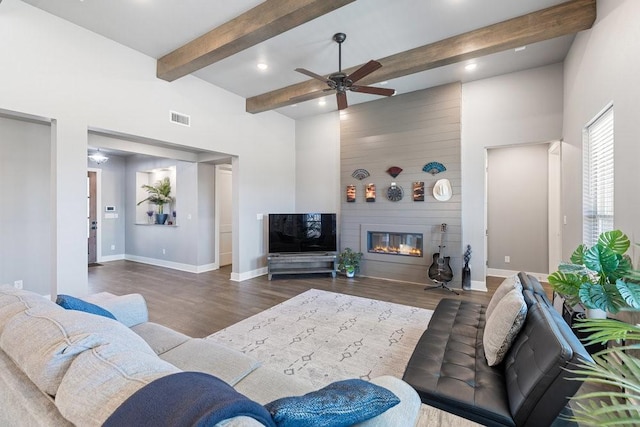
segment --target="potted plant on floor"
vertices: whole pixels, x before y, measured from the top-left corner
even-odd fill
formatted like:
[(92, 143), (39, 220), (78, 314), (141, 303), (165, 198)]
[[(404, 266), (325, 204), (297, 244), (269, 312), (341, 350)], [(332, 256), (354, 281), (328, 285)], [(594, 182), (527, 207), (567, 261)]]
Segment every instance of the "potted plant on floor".
[(142, 185), (142, 188), (148, 192), (149, 196), (136, 204), (139, 205), (145, 202), (149, 202), (155, 204), (157, 207), (156, 224), (163, 224), (167, 221), (168, 214), (164, 214), (163, 209), (165, 204), (171, 203), (174, 199), (170, 196), (171, 190), (171, 184), (169, 178), (167, 176), (161, 180), (157, 181), (155, 185)]
[(363, 254), (360, 252), (354, 252), (351, 248), (347, 247), (339, 254), (338, 259), (338, 269), (341, 271), (346, 273), (347, 277), (354, 277), (355, 273), (359, 271), (360, 264)]
[(633, 270), (630, 258), (625, 254), (630, 245), (629, 239), (620, 229), (601, 233), (596, 244), (591, 247), (581, 244), (573, 253), (571, 257), (571, 263), (561, 263), (558, 270), (550, 275), (548, 279), (552, 288), (564, 297), (573, 305), (581, 303), (589, 310), (597, 309), (611, 313), (617, 313), (622, 307), (640, 309), (640, 284), (636, 283), (640, 280), (640, 272)]

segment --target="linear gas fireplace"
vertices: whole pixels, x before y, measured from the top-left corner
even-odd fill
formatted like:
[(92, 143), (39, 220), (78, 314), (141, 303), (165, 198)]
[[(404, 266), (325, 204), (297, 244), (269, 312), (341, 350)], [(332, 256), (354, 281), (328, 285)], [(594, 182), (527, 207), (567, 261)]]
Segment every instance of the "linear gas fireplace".
[(363, 258), (367, 260), (389, 263), (407, 264), (419, 266), (426, 266), (425, 251), (429, 256), (430, 247), (424, 246), (430, 244), (431, 235), (429, 229), (423, 226), (419, 225), (377, 224), (360, 224), (360, 248), (364, 255)]
[(400, 256), (423, 257), (423, 233), (376, 231), (367, 231), (367, 252), (370, 253), (396, 255)]

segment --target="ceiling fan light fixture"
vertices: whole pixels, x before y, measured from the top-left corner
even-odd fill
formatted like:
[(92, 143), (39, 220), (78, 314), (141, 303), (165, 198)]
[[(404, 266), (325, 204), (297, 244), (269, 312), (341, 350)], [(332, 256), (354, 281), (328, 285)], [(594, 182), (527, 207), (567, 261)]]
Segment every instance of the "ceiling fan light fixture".
[(97, 164), (102, 164), (108, 161), (109, 159), (110, 158), (101, 153), (99, 149), (96, 152), (89, 155), (88, 156), (89, 159)]

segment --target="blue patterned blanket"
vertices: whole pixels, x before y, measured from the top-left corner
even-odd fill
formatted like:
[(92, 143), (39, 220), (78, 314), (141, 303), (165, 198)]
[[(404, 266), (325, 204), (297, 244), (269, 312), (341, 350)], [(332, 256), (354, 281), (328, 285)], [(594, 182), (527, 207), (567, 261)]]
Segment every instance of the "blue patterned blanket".
[(198, 372), (181, 372), (157, 379), (139, 390), (127, 399), (107, 420), (103, 426), (108, 427), (120, 427), (126, 425), (162, 427), (212, 426), (221, 421), (238, 416), (252, 417), (266, 426), (275, 426), (270, 414), (263, 406), (239, 393), (223, 381), (211, 375)]

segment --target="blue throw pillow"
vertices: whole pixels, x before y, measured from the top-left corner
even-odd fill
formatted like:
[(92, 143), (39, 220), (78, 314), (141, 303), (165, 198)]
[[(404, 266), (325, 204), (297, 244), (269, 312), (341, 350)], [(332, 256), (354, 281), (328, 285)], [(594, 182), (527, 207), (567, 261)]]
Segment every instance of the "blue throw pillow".
[(102, 316), (116, 320), (117, 320), (113, 314), (107, 310), (94, 304), (90, 303), (74, 297), (67, 295), (61, 294), (56, 298), (56, 303), (66, 309), (81, 311)]
[(360, 379), (350, 379), (333, 383), (321, 389), (298, 397), (287, 397), (279, 399), (265, 405), (278, 427), (300, 427), (304, 426), (333, 427), (346, 427), (372, 418), (384, 412), (400, 402), (397, 396), (387, 389)]

